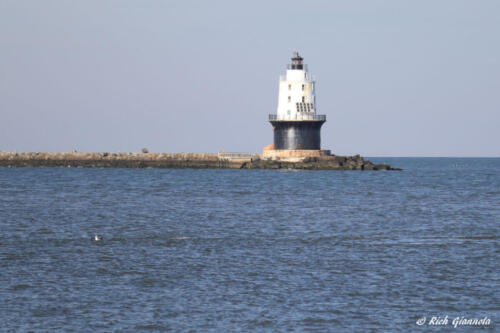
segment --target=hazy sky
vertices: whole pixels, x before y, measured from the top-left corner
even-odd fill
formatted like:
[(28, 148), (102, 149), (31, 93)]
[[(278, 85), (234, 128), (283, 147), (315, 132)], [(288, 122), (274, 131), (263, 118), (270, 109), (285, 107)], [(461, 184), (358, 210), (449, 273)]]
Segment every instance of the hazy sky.
[(260, 152), (263, 146), (272, 143), (272, 129), (267, 120), (268, 114), (277, 112), (278, 76), (283, 73), (294, 49), (301, 53), (317, 81), (318, 113), (328, 115), (322, 130), (322, 147), (338, 154), (361, 154), (367, 156), (500, 156), (500, 1), (421, 1), (185, 1), (99, 1), (0, 0), (0, 151), (138, 151), (143, 147), (162, 152)]

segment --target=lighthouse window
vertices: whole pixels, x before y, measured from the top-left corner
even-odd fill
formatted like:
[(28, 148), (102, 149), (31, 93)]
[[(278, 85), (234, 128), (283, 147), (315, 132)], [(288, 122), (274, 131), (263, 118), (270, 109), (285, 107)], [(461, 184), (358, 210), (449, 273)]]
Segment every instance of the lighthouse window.
[(288, 85), (288, 90), (291, 90), (291, 84)]
[(302, 91), (304, 91), (305, 87), (304, 83), (303, 85), (302, 83)]
[(291, 100), (291, 96), (288, 96), (288, 101), (290, 104)]
[(302, 97), (302, 101), (304, 104), (305, 100), (305, 97), (303, 95)]

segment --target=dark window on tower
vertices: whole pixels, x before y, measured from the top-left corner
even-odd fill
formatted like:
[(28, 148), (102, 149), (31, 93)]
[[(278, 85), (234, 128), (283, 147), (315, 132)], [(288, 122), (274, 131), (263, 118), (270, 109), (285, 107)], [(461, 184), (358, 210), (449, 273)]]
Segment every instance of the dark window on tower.
[(304, 83), (303, 85), (302, 83), (302, 91), (304, 91), (305, 87)]
[(305, 100), (305, 97), (303, 95), (302, 97), (302, 101), (304, 104)]

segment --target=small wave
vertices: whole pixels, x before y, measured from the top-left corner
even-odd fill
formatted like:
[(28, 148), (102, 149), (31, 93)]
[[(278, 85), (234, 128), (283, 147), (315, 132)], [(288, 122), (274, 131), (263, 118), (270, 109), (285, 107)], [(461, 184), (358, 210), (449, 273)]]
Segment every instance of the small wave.
[(135, 326), (135, 329), (141, 331), (145, 330), (150, 331), (148, 330), (155, 331), (167, 331), (171, 329), (168, 327), (157, 324), (143, 324)]
[(273, 321), (272, 320), (264, 319), (262, 320), (252, 320), (251, 323), (252, 326), (261, 327), (269, 327), (273, 325)]
[(489, 236), (485, 235), (481, 235), (477, 236), (457, 236), (454, 238), (461, 239), (479, 240), (492, 240), (499, 239), (499, 236), (497, 235), (493, 235)]
[(315, 317), (308, 317), (304, 319), (303, 318), (302, 322), (307, 325), (324, 324), (340, 324), (341, 322), (340, 320), (333, 318), (328, 319)]
[(232, 191), (233, 194), (238, 195), (248, 195), (253, 193), (253, 192), (245, 190), (240, 190), (242, 191)]
[(13, 286), (9, 289), (12, 291), (20, 291), (25, 290), (31, 288), (31, 285), (23, 284), (17, 284)]

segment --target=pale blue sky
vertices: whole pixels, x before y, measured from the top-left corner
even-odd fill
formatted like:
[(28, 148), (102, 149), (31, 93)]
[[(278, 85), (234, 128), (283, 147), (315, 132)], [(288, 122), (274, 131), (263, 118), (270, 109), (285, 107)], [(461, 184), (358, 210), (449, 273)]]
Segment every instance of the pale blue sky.
[(279, 74), (283, 74), (293, 50), (299, 50), (317, 81), (318, 112), (328, 116), (322, 131), (322, 146), (338, 154), (361, 154), (367, 156), (500, 156), (500, 1), (232, 1), (45, 1), (0, 0), (0, 151), (137, 151), (143, 147), (162, 152), (208, 152), (227, 151), (260, 152), (262, 147), (272, 142), (272, 130), (266, 115), (276, 112)]

